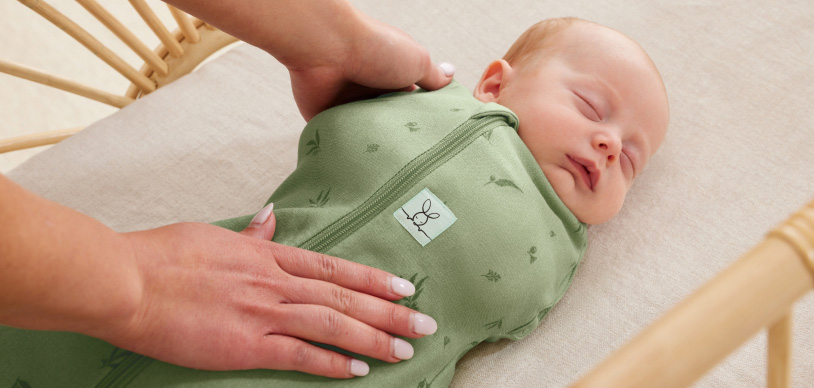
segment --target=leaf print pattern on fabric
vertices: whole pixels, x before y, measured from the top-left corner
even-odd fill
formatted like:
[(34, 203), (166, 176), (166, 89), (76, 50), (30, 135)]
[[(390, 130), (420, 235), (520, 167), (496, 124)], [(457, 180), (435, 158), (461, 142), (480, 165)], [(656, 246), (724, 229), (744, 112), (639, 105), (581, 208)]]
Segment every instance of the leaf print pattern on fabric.
[(522, 193), (523, 192), (513, 181), (506, 179), (498, 179), (493, 175), (491, 176), (490, 177), (490, 181), (485, 184), (486, 185), (493, 183), (500, 187), (511, 187), (515, 189), (516, 189)]
[(420, 311), (417, 301), (418, 297), (420, 296), (424, 289), (423, 287), (424, 283), (428, 278), (428, 276), (425, 276), (416, 282), (416, 280), (418, 273), (412, 275), (409, 279), (410, 283), (414, 284), (416, 290), (414, 294), (410, 296), (402, 298), (399, 302), (403, 304), (404, 306), (417, 311)]
[(23, 380), (22, 380), (18, 377), (12, 386), (12, 388), (32, 388), (30, 384)]
[(125, 358), (132, 354), (132, 352), (118, 348), (114, 348), (110, 355), (106, 358), (101, 358), (102, 364), (101, 368), (109, 367), (114, 368), (118, 366), (123, 362)]
[(535, 262), (537, 259), (537, 257), (533, 255), (535, 254), (537, 249), (536, 246), (532, 246), (527, 253), (529, 254), (530, 258), (530, 264)]
[(320, 145), (320, 138), (317, 130), (315, 133), (315, 138), (314, 140), (310, 140), (306, 145), (308, 146), (312, 146), (306, 154), (307, 155), (311, 155), (312, 153), (315, 157), (321, 150)]
[(483, 326), (487, 329), (491, 329), (495, 328), (499, 329), (502, 328), (503, 320), (503, 318), (500, 319), (486, 324)]
[(404, 125), (410, 130), (411, 133), (419, 130), (422, 129), (422, 128), (418, 126), (418, 123), (414, 122), (410, 122)]
[(332, 188), (328, 188), (327, 191), (322, 190), (319, 194), (316, 199), (309, 199), (310, 205), (310, 207), (322, 207), (328, 202), (331, 189)]
[(491, 137), (493, 133), (493, 128), (484, 132), (482, 136), (485, 137), (491, 144)]
[(532, 322), (528, 323), (523, 325), (508, 332), (507, 334), (510, 336), (518, 336), (523, 337), (529, 334), (533, 328)]
[(501, 276), (496, 272), (490, 269), (488, 273), (480, 276), (486, 277), (487, 280), (495, 282), (499, 281), (501, 278)]
[(368, 153), (372, 153), (378, 151), (379, 148), (379, 144), (375, 144), (375, 143), (373, 144), (368, 144), (365, 152)]
[(444, 347), (445, 348), (451, 341), (451, 339), (447, 336), (444, 337), (444, 343), (443, 341)]
[[(434, 377), (428, 382), (426, 377), (421, 382), (417, 383), (419, 388), (427, 388), (431, 387), (432, 383), (443, 373), (445, 369), (451, 365), (454, 369), (454, 364), (448, 364), (442, 367)], [(460, 359), (465, 354), (473, 347), (479, 344), (480, 341), (474, 341), (469, 344), (468, 348), (463, 350), (457, 355), (456, 359)]]
[(549, 235), (551, 236), (549, 237), (553, 237), (552, 238), (556, 236), (556, 233), (552, 230)]

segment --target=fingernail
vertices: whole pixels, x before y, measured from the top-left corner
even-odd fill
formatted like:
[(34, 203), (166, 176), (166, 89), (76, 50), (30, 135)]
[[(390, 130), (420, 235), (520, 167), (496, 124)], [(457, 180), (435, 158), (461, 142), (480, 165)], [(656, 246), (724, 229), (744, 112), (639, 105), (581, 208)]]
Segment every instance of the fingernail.
[(437, 330), (437, 322), (432, 318), (426, 315), (419, 313), (412, 313), (413, 327), (413, 331), (418, 334), (427, 335), (434, 334)]
[(438, 65), (442, 70), (447, 77), (450, 77), (454, 75), (455, 71), (456, 70), (454, 65), (450, 63), (446, 62), (443, 62)]
[(263, 224), (267, 221), (269, 217), (272, 212), (274, 204), (270, 203), (265, 207), (258, 213), (254, 217), (251, 222), (251, 224)]
[(412, 358), (414, 354), (414, 350), (412, 346), (407, 342), (401, 339), (397, 338), (393, 338), (393, 342), (394, 356), (395, 357), (401, 360), (406, 360)]
[(352, 359), (350, 363), (350, 373), (355, 376), (366, 376), (369, 372), (369, 368), (368, 364), (360, 360)]
[(391, 288), (392, 292), (398, 295), (403, 296), (412, 296), (415, 292), (415, 288), (413, 284), (407, 280), (402, 278), (396, 277), (391, 277)]

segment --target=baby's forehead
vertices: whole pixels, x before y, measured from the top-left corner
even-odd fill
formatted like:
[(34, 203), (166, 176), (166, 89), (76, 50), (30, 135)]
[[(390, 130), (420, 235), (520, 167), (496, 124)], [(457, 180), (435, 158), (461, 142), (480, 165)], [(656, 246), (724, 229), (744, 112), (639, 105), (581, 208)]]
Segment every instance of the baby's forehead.
[(560, 55), (586, 55), (595, 56), (599, 53), (609, 53), (633, 55), (641, 59), (650, 59), (646, 52), (635, 40), (616, 30), (606, 26), (588, 21), (579, 20), (559, 30), (552, 37), (552, 45)]

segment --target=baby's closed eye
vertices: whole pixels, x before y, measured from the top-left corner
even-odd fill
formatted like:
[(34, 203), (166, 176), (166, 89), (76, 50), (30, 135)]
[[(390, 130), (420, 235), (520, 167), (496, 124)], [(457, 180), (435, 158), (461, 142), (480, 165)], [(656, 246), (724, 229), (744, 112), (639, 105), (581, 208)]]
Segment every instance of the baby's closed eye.
[(578, 92), (573, 92), (577, 98), (577, 106), (581, 113), (587, 118), (593, 121), (599, 122), (603, 120), (597, 109), (591, 102), (591, 101)]

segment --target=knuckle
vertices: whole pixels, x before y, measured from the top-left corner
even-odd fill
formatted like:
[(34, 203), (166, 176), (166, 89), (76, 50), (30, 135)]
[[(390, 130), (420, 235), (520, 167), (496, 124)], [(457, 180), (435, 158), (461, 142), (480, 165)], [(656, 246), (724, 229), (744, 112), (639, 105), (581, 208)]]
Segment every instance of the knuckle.
[(388, 328), (400, 328), (403, 324), (403, 315), (396, 306), (398, 306), (394, 304), (388, 307), (387, 313), (387, 322)]
[(337, 376), (343, 376), (348, 374), (349, 370), (349, 361), (347, 357), (341, 356), (337, 354), (332, 354), (328, 361), (330, 371)]
[(341, 269), (338, 262), (333, 258), (329, 256), (325, 255), (320, 255), (316, 260), (316, 265), (318, 268), (318, 272), (320, 275), (322, 280), (334, 283), (336, 279), (338, 279), (340, 275)]
[(341, 315), (337, 311), (333, 310), (329, 310), (322, 314), (322, 319), (321, 319), (325, 333), (330, 336), (340, 336), (343, 332), (343, 321)]
[(354, 306), (354, 302), (355, 298), (351, 290), (338, 286), (333, 288), (331, 292), (332, 296), (334, 309), (340, 312), (345, 313), (351, 310)]
[(392, 348), (392, 337), (378, 330), (372, 337), (372, 350), (382, 358), (390, 357), (393, 353)]
[(428, 50), (422, 46), (419, 52), (418, 58), (423, 69), (424, 68), (428, 68), (432, 67), (432, 63), (430, 54)]
[(291, 357), (292, 368), (299, 370), (306, 369), (306, 366), (309, 366), (313, 361), (315, 356), (314, 351), (310, 346), (303, 344), (299, 344), (294, 346), (291, 350)]
[(376, 288), (379, 284), (379, 279), (376, 275), (373, 270), (368, 269), (364, 271), (362, 278), (364, 288), (368, 290), (372, 290)]

